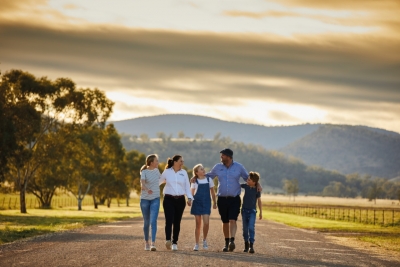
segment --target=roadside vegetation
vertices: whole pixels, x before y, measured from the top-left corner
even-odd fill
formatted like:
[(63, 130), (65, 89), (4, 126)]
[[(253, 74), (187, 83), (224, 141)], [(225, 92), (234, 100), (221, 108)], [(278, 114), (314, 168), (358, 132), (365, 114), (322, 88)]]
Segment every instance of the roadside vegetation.
[[(292, 214), (278, 212), (270, 210), (264, 206), (263, 211), (263, 216), (265, 219), (283, 223), (290, 226), (309, 230), (313, 230), (329, 234), (335, 236), (350, 238), (389, 250), (400, 252), (400, 227), (397, 225), (394, 227), (369, 224), (347, 221), (338, 221), (312, 217), (303, 216)], [(304, 200), (303, 204), (314, 205), (324, 203), (328, 203), (333, 204), (334, 198), (328, 199), (321, 197), (314, 197), (310, 198), (303, 197), (295, 199), (300, 205)], [(337, 198), (336, 204), (341, 206), (350, 208), (356, 205), (371, 205), (371, 202), (360, 199), (347, 199), (347, 205), (344, 204), (344, 200)], [(388, 200), (377, 200), (378, 204), (381, 201), (381, 207), (390, 207), (393, 205)], [(274, 199), (274, 197), (268, 196), (263, 198), (264, 204), (269, 203)], [(277, 197), (273, 203), (287, 204), (287, 202), (278, 202), (284, 200), (280, 197)]]
[(106, 223), (130, 218), (141, 217), (140, 208), (137, 201), (134, 203), (128, 207), (122, 205), (112, 204), (110, 207), (99, 205), (96, 210), (92, 205), (85, 206), (79, 211), (73, 207), (50, 209), (29, 209), (29, 213), (20, 213), (19, 210), (0, 210), (0, 244), (12, 242), (21, 239), (46, 234), (79, 228), (92, 225)]

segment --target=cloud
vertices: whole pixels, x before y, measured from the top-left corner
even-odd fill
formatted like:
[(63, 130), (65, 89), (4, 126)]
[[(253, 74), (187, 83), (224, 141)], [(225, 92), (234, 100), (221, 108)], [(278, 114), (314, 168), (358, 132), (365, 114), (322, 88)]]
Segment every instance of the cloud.
[[(59, 77), (70, 77), (81, 86), (97, 87), (108, 92), (123, 92), (137, 98), (150, 98), (174, 102), (195, 103), (203, 102), (213, 108), (219, 106), (242, 106), (251, 101), (277, 102), (308, 106), (332, 112), (339, 110), (341, 118), (348, 112), (362, 113), (366, 110), (378, 112), (383, 109), (394, 118), (400, 119), (399, 105), (400, 101), (400, 41), (356, 35), (338, 36), (325, 36), (318, 38), (300, 36), (296, 39), (288, 39), (252, 34), (233, 35), (229, 34), (195, 33), (164, 31), (152, 31), (100, 25), (95, 25), (59, 30), (25, 24), (7, 23), (2, 22), (0, 26), (0, 57), (2, 72), (12, 68), (21, 68), (38, 76), (45, 75), (53, 79)], [(288, 113), (287, 115), (277, 112), (268, 114), (276, 119), (293, 120), (296, 114)], [(133, 109), (120, 101), (118, 108), (127, 111)], [(137, 111), (144, 112), (145, 106), (138, 106)], [(158, 106), (159, 110), (165, 113), (166, 107)]]
[(338, 18), (327, 16), (318, 16), (312, 15), (309, 17), (326, 22), (350, 26), (358, 25), (379, 27), (383, 30), (389, 31), (392, 37), (398, 38), (398, 33), (400, 29), (400, 19), (399, 15), (400, 9), (400, 1), (396, 0), (382, 0), (378, 1), (374, 0), (354, 0), (350, 1), (346, 0), (326, 0), (322, 1), (318, 0), (274, 0), (274, 2), (281, 4), (291, 9), (295, 8), (300, 9), (315, 9), (321, 11), (330, 11), (334, 10), (339, 11), (351, 11), (350, 15), (346, 17), (338, 17)]

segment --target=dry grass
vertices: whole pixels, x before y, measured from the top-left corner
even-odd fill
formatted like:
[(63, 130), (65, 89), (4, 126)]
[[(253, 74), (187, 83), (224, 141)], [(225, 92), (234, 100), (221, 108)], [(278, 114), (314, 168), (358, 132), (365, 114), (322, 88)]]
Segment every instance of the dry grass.
[(330, 197), (308, 196), (297, 196), (293, 202), (293, 198), (289, 198), (288, 196), (263, 194), (262, 196), (262, 200), (264, 204), (278, 203), (293, 204), (298, 204), (321, 205), (344, 206), (351, 206), (377, 208), (396, 208), (400, 209), (400, 202), (395, 200), (381, 199), (377, 199), (375, 205), (374, 201), (368, 201), (368, 199), (358, 198), (344, 198)]

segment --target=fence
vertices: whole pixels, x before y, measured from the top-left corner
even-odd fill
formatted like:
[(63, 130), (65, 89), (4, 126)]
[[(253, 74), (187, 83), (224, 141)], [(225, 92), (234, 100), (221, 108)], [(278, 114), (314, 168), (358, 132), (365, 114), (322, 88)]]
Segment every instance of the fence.
[[(0, 198), (0, 209), (20, 209), (20, 200), (19, 196), (4, 196)], [(76, 198), (64, 196), (65, 197), (53, 197), (51, 203), (51, 207), (57, 208), (60, 207), (73, 207), (78, 205)], [(40, 202), (36, 197), (32, 196), (27, 196), (25, 201), (27, 209), (38, 208), (42, 207), (41, 206)], [(86, 196), (82, 202), (82, 206), (93, 205), (93, 198), (90, 196)]]
[(268, 210), (304, 216), (326, 219), (352, 222), (385, 226), (400, 226), (400, 209), (369, 208), (357, 207), (338, 207), (316, 206), (311, 206), (267, 205), (262, 206)]

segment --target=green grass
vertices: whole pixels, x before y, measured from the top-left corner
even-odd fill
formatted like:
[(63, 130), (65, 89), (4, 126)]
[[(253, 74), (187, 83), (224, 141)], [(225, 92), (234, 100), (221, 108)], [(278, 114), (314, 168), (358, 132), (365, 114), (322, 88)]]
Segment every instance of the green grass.
[(34, 209), (28, 210), (28, 214), (22, 214), (17, 210), (4, 210), (0, 211), (0, 244), (11, 242), (19, 239), (50, 233), (83, 227), (91, 225), (115, 221), (129, 218), (140, 217), (141, 215), (140, 209), (138, 204), (131, 204), (131, 207), (119, 207), (112, 205), (109, 209), (105, 206), (99, 206), (97, 210), (92, 206), (84, 206), (82, 211), (79, 211), (75, 208), (48, 209), (44, 210), (40, 209)]
[(315, 230), (323, 232), (336, 233), (358, 233), (359, 235), (353, 238), (366, 242), (372, 243), (383, 248), (395, 251), (400, 251), (400, 227), (384, 227), (376, 225), (372, 225), (352, 222), (328, 220), (283, 213), (275, 212), (267, 210), (263, 210), (263, 217), (269, 220), (271, 220), (295, 227), (304, 229)]

